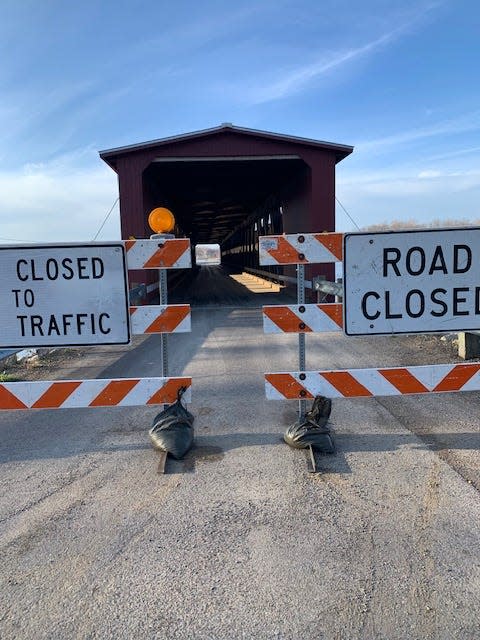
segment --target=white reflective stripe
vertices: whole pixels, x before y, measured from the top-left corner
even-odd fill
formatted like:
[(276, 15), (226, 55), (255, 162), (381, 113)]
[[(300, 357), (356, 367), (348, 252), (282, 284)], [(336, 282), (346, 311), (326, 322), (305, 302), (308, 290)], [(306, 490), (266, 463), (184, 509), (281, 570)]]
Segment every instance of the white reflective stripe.
[(14, 395), (22, 402), (29, 407), (33, 405), (51, 386), (53, 382), (47, 381), (38, 381), (34, 382), (20, 381), (21, 382), (3, 383), (1, 385)]
[[(166, 377), (167, 378), (145, 378), (141, 379), (136, 387), (130, 391), (127, 395), (119, 404), (119, 406), (126, 406), (134, 404), (147, 404), (149, 400), (159, 392), (162, 388), (168, 384), (170, 378)], [(187, 389), (182, 397), (185, 402), (191, 402), (191, 387), (189, 383), (189, 379), (185, 377), (185, 385)]]
[(273, 386), (267, 381), (265, 381), (265, 388), (266, 398), (270, 400), (285, 400), (285, 397)]
[(471, 378), (471, 379), (466, 382), (463, 386), (461, 390), (464, 391), (479, 390), (480, 388), (480, 371), (477, 371)]
[(177, 326), (174, 332), (177, 333), (187, 332), (191, 332), (191, 314), (189, 313)]
[(173, 378), (166, 377), (164, 378), (141, 378), (138, 382), (125, 396), (118, 404), (118, 406), (128, 406), (145, 405), (156, 395), (161, 392), (172, 380), (185, 381), (186, 392), (182, 396), (185, 402), (189, 402), (191, 398), (191, 389), (190, 378), (173, 377)]
[(79, 386), (62, 404), (62, 408), (75, 408), (88, 407), (91, 403), (107, 386), (112, 381), (108, 379), (106, 380), (84, 380)]
[(374, 395), (384, 396), (401, 395), (400, 391), (375, 369), (364, 369), (360, 370), (350, 371), (357, 381), (365, 387)]
[(434, 389), (444, 378), (447, 375), (452, 371), (455, 365), (444, 365), (439, 365), (411, 367), (404, 367), (414, 375), (416, 379), (420, 381), (424, 386), (430, 390)]
[(117, 406), (127, 406), (144, 405), (150, 398), (160, 387), (164, 386), (165, 379), (159, 379), (155, 385), (153, 385), (151, 379), (140, 379), (136, 385), (118, 402)]
[[(302, 321), (312, 329), (312, 331), (319, 332), (336, 332), (341, 331), (341, 329), (336, 322), (315, 304), (306, 304), (305, 307), (305, 313), (298, 313), (298, 314)], [(298, 310), (298, 304), (296, 308)]]
[(300, 380), (300, 373), (296, 372), (293, 376), (297, 379), (298, 383), (304, 386), (312, 396), (321, 395), (328, 397), (338, 397), (341, 395), (335, 387), (330, 384), (327, 380), (323, 378), (316, 372), (305, 372), (306, 377), (304, 381)]
[(284, 331), (275, 323), (264, 313), (263, 314), (263, 325), (264, 333), (268, 334), (273, 333), (284, 333)]
[(170, 310), (171, 329), (163, 333), (170, 333), (191, 332), (191, 313), (189, 308), (187, 315), (180, 321), (176, 325), (175, 312), (178, 307), (178, 313), (181, 317), (185, 312), (185, 307), (189, 305), (141, 305), (143, 306), (131, 307), (136, 310), (131, 314), (131, 321), (132, 333), (137, 335), (144, 334), (154, 322), (169, 310)]
[[(337, 332), (341, 331), (341, 327), (330, 317), (322, 307), (338, 307), (338, 304), (324, 304), (320, 305), (316, 304), (263, 306), (264, 333), (291, 333), (300, 332), (300, 323), (303, 323), (314, 332)], [(292, 320), (292, 314), (298, 321), (298, 325), (293, 329), (291, 328)], [(285, 319), (281, 318), (281, 314), (283, 309), (287, 310), (291, 313), (284, 313)], [(300, 313), (300, 306), (303, 306), (304, 311)], [(274, 321), (271, 316), (275, 317)]]

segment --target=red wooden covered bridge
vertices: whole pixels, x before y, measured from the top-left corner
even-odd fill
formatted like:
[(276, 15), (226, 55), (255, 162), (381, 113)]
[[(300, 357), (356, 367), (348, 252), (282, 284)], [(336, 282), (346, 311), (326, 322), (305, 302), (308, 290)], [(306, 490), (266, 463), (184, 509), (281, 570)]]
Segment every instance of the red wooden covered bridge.
[[(148, 214), (153, 208), (162, 206), (170, 209), (176, 217), (176, 236), (190, 238), (192, 245), (199, 243), (219, 243), (222, 251), (222, 262), (240, 267), (258, 268), (258, 236), (270, 234), (335, 231), (335, 165), (353, 151), (353, 147), (344, 145), (243, 128), (226, 123), (217, 127), (167, 138), (101, 151), (99, 156), (118, 173), (122, 238), (148, 238), (151, 233), (147, 223)], [(307, 278), (319, 272), (333, 278), (332, 265), (313, 265), (307, 269)], [(146, 272), (131, 273), (131, 285), (146, 282)], [(281, 273), (282, 267), (269, 267), (272, 272)]]

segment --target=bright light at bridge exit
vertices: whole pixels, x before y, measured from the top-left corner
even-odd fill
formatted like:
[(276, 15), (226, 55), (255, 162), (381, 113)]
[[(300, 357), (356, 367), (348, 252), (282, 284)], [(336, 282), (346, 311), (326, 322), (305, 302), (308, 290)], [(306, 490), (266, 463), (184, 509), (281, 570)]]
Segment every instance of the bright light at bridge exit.
[(197, 265), (221, 265), (221, 254), (220, 245), (216, 243), (211, 244), (197, 244), (195, 247), (195, 261)]

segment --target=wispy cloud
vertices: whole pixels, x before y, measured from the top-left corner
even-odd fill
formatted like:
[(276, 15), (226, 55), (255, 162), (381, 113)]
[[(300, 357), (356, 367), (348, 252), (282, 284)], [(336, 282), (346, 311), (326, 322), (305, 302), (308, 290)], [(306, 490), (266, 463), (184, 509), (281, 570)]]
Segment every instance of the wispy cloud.
[(253, 104), (259, 104), (282, 98), (295, 93), (302, 89), (311, 80), (339, 66), (360, 56), (368, 53), (390, 41), (394, 37), (393, 32), (383, 36), (360, 47), (340, 52), (336, 52), (313, 63), (297, 69), (283, 76), (282, 79), (264, 87), (256, 89), (251, 97)]
[[(223, 11), (194, 17), (187, 20), (182, 19), (177, 25), (162, 30), (154, 37), (140, 39), (130, 44), (120, 55), (127, 61), (131, 61), (132, 57), (140, 57), (151, 56), (152, 51), (166, 53), (170, 57), (190, 55), (194, 51), (215, 41), (229, 38), (233, 32), (250, 19), (274, 6), (278, 9), (278, 0), (276, 3), (270, 2), (256, 3), (238, 8), (234, 5)], [(118, 60), (116, 59), (110, 63), (113, 67), (118, 65)]]
[(84, 96), (90, 93), (92, 89), (92, 81), (81, 81), (73, 83), (64, 83), (62, 86), (40, 92), (34, 90), (28, 86), (24, 89), (11, 92), (8, 99), (0, 113), (0, 123), (2, 127), (2, 136), (1, 141), (3, 145), (10, 140), (17, 139), (20, 135), (32, 130), (47, 118), (57, 113), (62, 113), (64, 109), (73, 107)]
[(453, 118), (442, 121), (429, 126), (410, 129), (387, 136), (367, 141), (356, 143), (356, 147), (357, 153), (365, 151), (372, 152), (380, 152), (389, 147), (402, 145), (415, 142), (419, 140), (439, 136), (453, 135), (467, 132), (480, 130), (480, 109), (476, 111)]
[(435, 2), (425, 6), (412, 17), (396, 28), (385, 33), (359, 46), (347, 48), (321, 55), (318, 59), (309, 64), (300, 66), (290, 71), (282, 71), (280, 79), (254, 87), (246, 94), (249, 101), (253, 104), (265, 103), (292, 95), (302, 90), (312, 81), (341, 66), (379, 50), (406, 34), (409, 30), (434, 9), (438, 8), (439, 3)]
[(435, 161), (443, 160), (467, 156), (471, 154), (480, 152), (480, 146), (473, 147), (468, 147), (448, 152), (432, 155), (425, 160), (430, 162)]
[(337, 189), (341, 200), (343, 194), (358, 194), (383, 195), (395, 198), (399, 196), (403, 197), (414, 194), (430, 194), (440, 196), (444, 194), (452, 194), (467, 191), (473, 188), (480, 189), (480, 170), (473, 169), (462, 171), (423, 170), (410, 173), (399, 171), (381, 171), (363, 172), (349, 176), (340, 177), (337, 181)]

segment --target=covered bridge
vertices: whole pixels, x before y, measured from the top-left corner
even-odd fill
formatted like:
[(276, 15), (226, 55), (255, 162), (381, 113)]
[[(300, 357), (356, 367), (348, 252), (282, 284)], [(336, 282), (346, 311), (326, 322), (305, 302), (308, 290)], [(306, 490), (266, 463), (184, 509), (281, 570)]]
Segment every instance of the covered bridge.
[[(176, 215), (176, 236), (190, 238), (192, 245), (199, 243), (220, 243), (223, 262), (240, 267), (258, 268), (257, 235), (285, 233), (335, 231), (335, 165), (352, 152), (354, 147), (244, 128), (225, 123), (218, 127), (137, 144), (101, 151), (99, 156), (118, 174), (122, 238), (148, 238), (151, 233), (147, 223), (148, 214), (154, 207), (168, 207)], [(308, 277), (320, 272), (332, 277), (332, 265), (309, 267)], [(131, 284), (146, 282), (145, 272), (131, 274)], [(271, 267), (278, 272), (281, 267)]]

